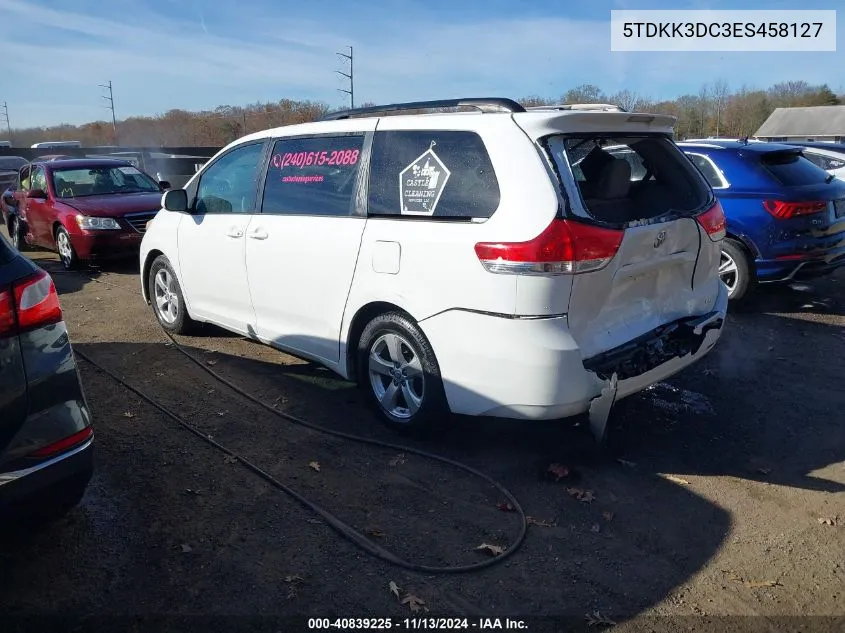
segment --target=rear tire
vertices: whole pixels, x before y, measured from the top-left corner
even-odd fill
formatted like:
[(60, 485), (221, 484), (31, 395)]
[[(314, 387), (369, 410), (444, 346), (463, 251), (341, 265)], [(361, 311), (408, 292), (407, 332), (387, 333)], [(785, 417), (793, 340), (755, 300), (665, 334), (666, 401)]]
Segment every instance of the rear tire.
[(9, 221), (9, 232), (12, 244), (19, 252), (24, 252), (29, 250), (29, 246), (25, 239), (23, 227), (20, 220), (17, 216), (12, 216)]
[(177, 277), (169, 261), (164, 255), (160, 255), (153, 262), (150, 268), (148, 280), (148, 291), (154, 313), (159, 323), (166, 331), (176, 334), (186, 334), (194, 327), (195, 323), (188, 315), (183, 293)]
[(80, 267), (80, 260), (74, 248), (69, 234), (64, 227), (59, 226), (56, 230), (55, 238), (56, 246), (61, 263), (66, 270), (74, 270)]
[(755, 286), (756, 280), (751, 259), (747, 250), (740, 242), (727, 237), (723, 242), (719, 268), (719, 276), (728, 288), (728, 297), (730, 301), (737, 302), (748, 298)]
[(376, 317), (369, 322), (361, 334), (358, 345), (357, 374), (359, 384), (367, 393), (367, 400), (385, 424), (394, 430), (405, 433), (424, 433), (436, 429), (446, 421), (450, 414), (444, 391), (438, 363), (430, 344), (417, 325), (405, 315), (397, 312), (389, 312)]

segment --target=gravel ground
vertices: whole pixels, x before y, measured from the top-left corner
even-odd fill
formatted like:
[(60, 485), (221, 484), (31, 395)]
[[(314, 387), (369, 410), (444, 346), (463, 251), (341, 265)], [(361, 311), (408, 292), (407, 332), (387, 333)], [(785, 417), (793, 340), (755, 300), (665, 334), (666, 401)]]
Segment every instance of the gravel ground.
[[(95, 420), (97, 472), (81, 505), (62, 521), (21, 541), (0, 542), (0, 612), (8, 616), (71, 615), (79, 618), (182, 616), (181, 628), (212, 629), (201, 616), (226, 616), (233, 629), (259, 628), (262, 616), (330, 617), (495, 616), (571, 615), (570, 626), (587, 626), (586, 613), (618, 622), (620, 630), (686, 630), (711, 622), (717, 631), (752, 626), (795, 628), (784, 616), (845, 616), (845, 394), (841, 378), (845, 372), (845, 274), (809, 284), (761, 292), (752, 306), (734, 311), (722, 341), (708, 358), (665, 383), (619, 403), (612, 414), (610, 447), (602, 454), (595, 452), (583, 425), (459, 419), (441, 437), (412, 445), (464, 462), (502, 481), (516, 496), (533, 523), (521, 548), (500, 564), (476, 573), (447, 575), (412, 573), (375, 559), (340, 537), (318, 516), (83, 361), (78, 362)], [(508, 547), (518, 535), (518, 516), (496, 508), (505, 499), (486, 482), (454, 467), (395, 450), (349, 442), (301, 427), (258, 407), (220, 383), (171, 347), (140, 295), (137, 268), (118, 265), (74, 273), (61, 272), (55, 254), (30, 254), (55, 277), (74, 347), (115, 372), (195, 426), (401, 558), (419, 564), (450, 566), (485, 560), (480, 544)], [(406, 444), (376, 422), (356, 388), (315, 366), (212, 327), (178, 341), (211, 368), (276, 408), (329, 428)], [(560, 482), (543, 475), (551, 464), (565, 465), (572, 473)]]

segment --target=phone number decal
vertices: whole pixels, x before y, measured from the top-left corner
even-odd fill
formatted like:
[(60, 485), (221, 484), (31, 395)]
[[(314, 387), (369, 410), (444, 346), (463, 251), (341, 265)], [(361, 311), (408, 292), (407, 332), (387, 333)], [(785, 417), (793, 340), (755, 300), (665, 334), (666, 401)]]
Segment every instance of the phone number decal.
[(353, 150), (340, 150), (312, 152), (289, 152), (282, 154), (274, 154), (271, 160), (273, 166), (279, 169), (283, 169), (287, 167), (293, 167), (302, 168), (310, 166), (352, 166), (357, 164), (361, 150), (355, 149)]

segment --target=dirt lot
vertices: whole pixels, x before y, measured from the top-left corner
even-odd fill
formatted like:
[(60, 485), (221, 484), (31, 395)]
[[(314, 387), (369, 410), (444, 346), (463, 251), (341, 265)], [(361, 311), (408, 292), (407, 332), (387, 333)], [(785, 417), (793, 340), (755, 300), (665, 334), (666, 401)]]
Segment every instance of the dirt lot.
[[(667, 383), (619, 403), (612, 416), (611, 444), (605, 455), (592, 451), (584, 428), (569, 423), (525, 424), (480, 419), (456, 419), (452, 431), (417, 447), (447, 455), (494, 476), (513, 492), (535, 521), (523, 546), (500, 565), (473, 574), (417, 575), (374, 559), (339, 536), (312, 512), (175, 423), (84, 361), (79, 363), (96, 424), (97, 472), (82, 505), (63, 521), (24, 543), (0, 543), (0, 613), (80, 616), (167, 615), (406, 617), (571, 615), (574, 627), (596, 612), (623, 625), (620, 628), (699, 629), (709, 616), (762, 616), (752, 620), (711, 619), (716, 631), (753, 623), (795, 629), (779, 616), (845, 615), (845, 274), (806, 286), (763, 292), (751, 308), (735, 312), (719, 346), (706, 360)], [(123, 266), (63, 274), (54, 254), (36, 253), (33, 258), (53, 273), (76, 349), (124, 377), (205, 432), (408, 561), (443, 566), (483, 561), (480, 543), (507, 546), (519, 533), (517, 515), (497, 509), (504, 498), (483, 481), (446, 465), (396, 451), (346, 442), (292, 424), (248, 402), (175, 351), (140, 298), (137, 270)], [(398, 442), (364, 407), (358, 390), (320, 368), (210, 327), (180, 342), (215, 370), (268, 403), (324, 426)], [(418, 596), (429, 611), (414, 613), (391, 592), (389, 582), (399, 585), (399, 597)], [(551, 482), (541, 474), (553, 463), (566, 465), (577, 475)], [(243, 617), (227, 621), (242, 631), (256, 623)], [(583, 502), (567, 492), (568, 487), (592, 492)]]

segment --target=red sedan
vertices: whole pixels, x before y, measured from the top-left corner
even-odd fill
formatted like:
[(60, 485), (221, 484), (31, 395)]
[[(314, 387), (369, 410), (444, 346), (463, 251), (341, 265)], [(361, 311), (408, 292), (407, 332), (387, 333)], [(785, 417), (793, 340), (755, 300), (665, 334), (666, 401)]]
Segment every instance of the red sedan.
[(107, 159), (62, 159), (48, 162), (34, 162), (20, 169), (17, 185), (3, 195), (4, 212), (14, 219), (8, 223), (13, 241), (19, 248), (34, 246), (58, 252), (64, 268), (71, 269), (84, 261), (136, 256), (146, 224), (159, 210), (163, 190), (169, 188), (169, 183), (156, 181), (126, 161)]

